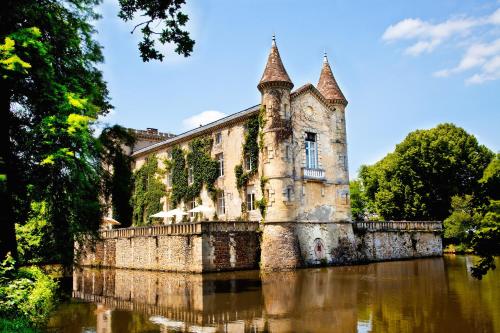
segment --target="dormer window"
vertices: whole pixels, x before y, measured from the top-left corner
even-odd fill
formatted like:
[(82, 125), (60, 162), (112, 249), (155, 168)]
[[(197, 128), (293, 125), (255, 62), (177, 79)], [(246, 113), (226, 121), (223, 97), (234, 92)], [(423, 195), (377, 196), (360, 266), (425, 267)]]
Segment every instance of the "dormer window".
[(305, 142), (306, 158), (306, 167), (312, 169), (317, 169), (318, 167), (317, 141), (317, 137), (316, 133), (306, 132)]

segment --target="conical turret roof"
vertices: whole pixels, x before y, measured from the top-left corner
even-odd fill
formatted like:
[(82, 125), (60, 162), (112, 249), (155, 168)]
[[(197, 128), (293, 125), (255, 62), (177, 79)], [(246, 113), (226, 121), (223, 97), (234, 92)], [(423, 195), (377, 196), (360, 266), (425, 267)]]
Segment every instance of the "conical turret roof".
[(320, 76), (317, 86), (317, 88), (328, 101), (334, 103), (339, 103), (345, 105), (348, 103), (346, 99), (338, 85), (335, 79), (327, 58), (326, 52), (324, 56), (323, 64)]
[(273, 83), (277, 84), (281, 83), (287, 86), (291, 89), (294, 86), (288, 75), (283, 64), (275, 41), (275, 37), (273, 36), (272, 46), (269, 54), (267, 63), (264, 72), (260, 81), (258, 85), (260, 91), (264, 85)]

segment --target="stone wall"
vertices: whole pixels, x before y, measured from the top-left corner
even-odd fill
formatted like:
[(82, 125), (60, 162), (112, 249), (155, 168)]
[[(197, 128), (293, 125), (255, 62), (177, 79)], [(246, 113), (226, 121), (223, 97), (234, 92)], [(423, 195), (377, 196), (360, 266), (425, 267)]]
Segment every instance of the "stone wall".
[(442, 242), (441, 235), (442, 227), (440, 222), (414, 222), (397, 221), (393, 222), (363, 222), (354, 224), (354, 232), (356, 240), (357, 253), (359, 261), (377, 261), (401, 259), (436, 256), (442, 255)]
[(442, 230), (441, 222), (425, 221), (418, 222), (392, 221), (390, 222), (363, 222), (359, 223), (341, 222), (301, 222), (279, 223), (265, 223), (262, 227), (263, 231), (261, 247), (261, 269), (268, 271), (273, 270), (285, 270), (300, 267), (306, 267), (326, 265), (339, 265), (361, 263), (375, 261), (402, 259), (435, 256), (440, 256), (442, 252), (441, 230)]
[(119, 229), (101, 232), (101, 239), (93, 244), (89, 242), (82, 246), (76, 245), (77, 250), (81, 250), (79, 264), (83, 266), (96, 266), (120, 268), (150, 270), (190, 272), (201, 272), (252, 269), (258, 268), (258, 263), (260, 252), (259, 234), (257, 230), (258, 224), (246, 222), (211, 222), (209, 223), (196, 223), (177, 225)]
[(134, 269), (187, 272), (206, 272), (253, 269), (260, 268), (265, 271), (293, 269), (303, 267), (351, 264), (375, 261), (403, 259), (433, 256), (440, 256), (442, 252), (441, 231), (441, 222), (397, 222), (288, 222), (260, 223), (244, 222), (203, 222), (175, 225), (120, 229), (101, 232), (102, 239), (93, 246), (89, 243), (82, 247), (82, 253), (79, 263), (83, 266), (97, 266)]

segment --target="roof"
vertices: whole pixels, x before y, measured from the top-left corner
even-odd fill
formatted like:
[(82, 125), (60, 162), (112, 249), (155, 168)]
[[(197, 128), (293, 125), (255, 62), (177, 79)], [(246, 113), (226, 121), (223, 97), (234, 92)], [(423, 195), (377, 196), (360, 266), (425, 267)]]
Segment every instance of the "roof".
[(208, 124), (188, 131), (163, 141), (154, 144), (138, 150), (133, 153), (132, 156), (136, 156), (158, 150), (164, 147), (172, 145), (180, 142), (185, 141), (193, 137), (212, 132), (215, 129), (224, 127), (230, 124), (241, 122), (252, 115), (257, 114), (260, 108), (260, 104), (259, 104), (246, 109), (215, 121)]
[(288, 75), (281, 59), (278, 49), (276, 45), (275, 38), (273, 37), (272, 47), (270, 51), (265, 69), (261, 79), (258, 85), (259, 90), (268, 83), (282, 83), (286, 85), (291, 89), (294, 86)]
[(338, 85), (335, 79), (327, 58), (326, 54), (325, 54), (322, 68), (317, 88), (321, 93), (329, 102), (334, 103), (339, 103), (345, 105), (348, 103), (346, 99)]
[[(218, 120), (183, 133), (176, 136), (140, 149), (132, 153), (132, 156), (136, 156), (141, 155), (155, 151), (165, 147), (185, 141), (197, 136), (213, 132), (217, 128), (221, 129), (231, 124), (240, 122), (259, 112), (260, 108), (260, 104), (256, 105)], [(309, 91), (323, 103), (328, 106), (330, 101), (315, 87), (310, 83), (308, 83), (291, 92), (290, 98), (295, 98)]]

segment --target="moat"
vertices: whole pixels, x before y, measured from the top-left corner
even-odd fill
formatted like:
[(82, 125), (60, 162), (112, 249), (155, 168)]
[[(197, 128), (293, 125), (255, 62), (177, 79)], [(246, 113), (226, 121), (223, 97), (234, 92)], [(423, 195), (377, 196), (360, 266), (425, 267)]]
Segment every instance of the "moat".
[(500, 270), (491, 271), (482, 281), (473, 280), (467, 270), (473, 263), (473, 257), (447, 255), (443, 257), (377, 263), (354, 266), (302, 269), (288, 272), (262, 273), (258, 271), (200, 274), (188, 274), (116, 269), (86, 269), (73, 273), (73, 300), (61, 306), (51, 319), (49, 325), (49, 332), (96, 332), (100, 333), (123, 332), (500, 332)]

